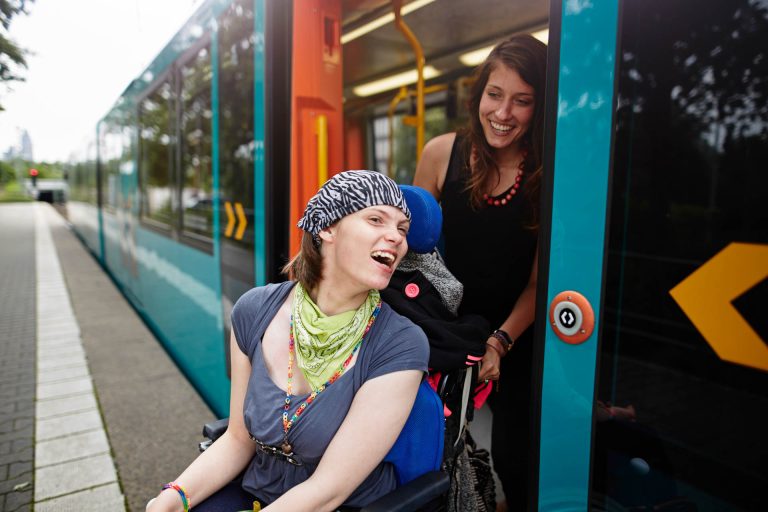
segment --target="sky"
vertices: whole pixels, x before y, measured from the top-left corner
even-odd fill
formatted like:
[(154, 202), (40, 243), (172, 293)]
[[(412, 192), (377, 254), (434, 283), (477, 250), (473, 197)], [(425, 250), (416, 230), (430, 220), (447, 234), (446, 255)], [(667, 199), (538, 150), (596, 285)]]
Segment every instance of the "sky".
[(37, 0), (28, 5), (28, 15), (17, 15), (11, 21), (9, 37), (31, 53), (27, 57), (28, 68), (21, 71), (27, 81), (10, 83), (10, 92), (7, 85), (0, 84), (0, 102), (6, 110), (0, 113), (0, 155), (10, 146), (18, 144), (21, 129), (27, 129), (32, 140), (34, 160), (39, 161), (66, 161), (95, 130), (96, 123), (107, 112), (131, 81), (139, 76), (203, 0)]

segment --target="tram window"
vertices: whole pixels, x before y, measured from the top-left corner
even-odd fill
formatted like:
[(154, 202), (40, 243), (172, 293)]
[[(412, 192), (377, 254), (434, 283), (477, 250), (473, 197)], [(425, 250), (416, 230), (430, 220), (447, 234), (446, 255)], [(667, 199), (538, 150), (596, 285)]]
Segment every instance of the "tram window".
[(174, 94), (170, 81), (164, 80), (157, 88), (141, 101), (139, 111), (139, 149), (140, 185), (142, 189), (141, 218), (148, 225), (169, 229), (173, 226), (175, 203), (173, 180), (173, 142), (174, 137), (171, 123), (174, 111)]
[[(721, 359), (712, 343), (736, 348), (768, 341), (764, 309), (768, 282), (754, 262), (755, 282), (737, 298), (722, 295), (722, 313), (713, 307), (710, 315), (752, 325), (754, 337), (736, 334), (705, 339), (669, 292), (736, 242), (758, 248), (768, 243), (768, 215), (764, 205), (768, 179), (764, 164), (768, 155), (768, 58), (768, 12), (763, 1), (710, 2), (704, 10), (698, 0), (627, 0), (622, 7), (618, 95), (604, 317), (597, 399), (626, 409), (618, 413), (635, 415), (634, 422), (597, 416), (593, 458), (593, 497), (601, 506), (637, 510), (764, 510), (768, 445), (762, 440), (768, 430), (768, 368), (756, 361), (739, 364)], [(750, 271), (750, 263), (734, 261), (723, 265), (746, 276)], [(712, 302), (723, 290), (712, 290)], [(732, 306), (739, 315), (727, 313)]]
[[(235, 247), (253, 250), (253, 217), (254, 159), (254, 64), (253, 11), (251, 2), (234, 2), (222, 19), (219, 34), (219, 135), (220, 196), (223, 210), (228, 201), (233, 209), (240, 204), (247, 219), (247, 227), (239, 238), (234, 230), (228, 237), (226, 227), (228, 220), (226, 215), (220, 215), (222, 243), (228, 247)], [(243, 264), (243, 268), (253, 265)], [(241, 280), (247, 283), (250, 278)]]
[(209, 47), (199, 49), (192, 59), (179, 68), (179, 100), (180, 104), (179, 141), (181, 182), (182, 233), (187, 236), (208, 242), (212, 240), (213, 201), (212, 194), (212, 129), (211, 84), (212, 73)]
[(90, 141), (87, 146), (86, 153), (86, 158), (84, 166), (86, 180), (85, 201), (95, 206), (98, 204), (98, 187), (97, 164), (96, 146), (95, 141)]
[[(408, 184), (412, 183), (416, 165), (416, 141), (414, 128), (402, 122), (406, 113), (395, 113), (393, 120), (393, 128), (392, 169), (389, 169), (390, 147), (389, 120), (386, 115), (374, 118), (372, 122), (374, 161), (377, 169), (389, 174), (399, 183)], [(425, 107), (425, 141), (444, 133), (452, 130), (455, 123), (448, 119), (446, 106), (443, 101), (432, 106)]]
[(373, 143), (375, 169), (383, 172), (387, 170), (388, 166), (389, 144), (389, 130), (387, 117), (379, 117), (373, 119), (372, 123)]
[(99, 142), (100, 151), (99, 158), (102, 175), (102, 204), (106, 211), (112, 212), (116, 211), (118, 204), (119, 172), (123, 150), (123, 139), (120, 127), (109, 121), (105, 121), (100, 125)]

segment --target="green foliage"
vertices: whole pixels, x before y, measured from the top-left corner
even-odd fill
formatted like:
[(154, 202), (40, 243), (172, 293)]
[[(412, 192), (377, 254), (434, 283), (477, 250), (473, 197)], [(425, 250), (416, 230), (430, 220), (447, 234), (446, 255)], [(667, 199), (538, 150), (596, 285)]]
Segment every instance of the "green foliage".
[(0, 185), (16, 182), (19, 179), (25, 179), (29, 177), (28, 170), (33, 168), (38, 170), (38, 179), (62, 179), (64, 176), (64, 168), (65, 164), (58, 162), (49, 163), (47, 162), (33, 162), (17, 158), (9, 161), (0, 161)]
[(16, 173), (14, 167), (8, 163), (0, 160), (0, 185), (4, 185), (8, 183), (16, 181)]
[[(23, 81), (23, 77), (16, 72), (19, 69), (27, 67), (25, 56), (26, 51), (20, 47), (6, 35), (13, 17), (18, 14), (27, 14), (25, 8), (28, 2), (30, 3), (34, 0), (0, 0), (0, 23), (3, 27), (0, 30), (0, 82)], [(0, 111), (4, 110), (1, 104), (0, 106)]]
[(37, 163), (27, 162), (27, 169), (32, 168), (37, 169), (39, 173), (38, 178), (41, 179), (59, 179), (63, 178), (63, 164), (57, 162), (53, 163), (41, 162)]
[(7, 202), (14, 202), (31, 201), (32, 199), (24, 191), (18, 182), (15, 181), (4, 185), (0, 185), (0, 203)]

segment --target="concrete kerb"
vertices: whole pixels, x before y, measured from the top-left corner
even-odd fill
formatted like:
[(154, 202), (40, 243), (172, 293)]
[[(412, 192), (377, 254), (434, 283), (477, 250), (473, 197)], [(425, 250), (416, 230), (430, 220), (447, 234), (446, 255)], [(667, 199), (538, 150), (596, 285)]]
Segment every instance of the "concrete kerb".
[(35, 205), (36, 222), (37, 314), (38, 351), (37, 356), (37, 372), (35, 470), (34, 502), (36, 510), (104, 510), (125, 511), (125, 500), (120, 489), (106, 434), (97, 403), (80, 337), (80, 331), (71, 304), (49, 228), (49, 219), (52, 213), (45, 205)]

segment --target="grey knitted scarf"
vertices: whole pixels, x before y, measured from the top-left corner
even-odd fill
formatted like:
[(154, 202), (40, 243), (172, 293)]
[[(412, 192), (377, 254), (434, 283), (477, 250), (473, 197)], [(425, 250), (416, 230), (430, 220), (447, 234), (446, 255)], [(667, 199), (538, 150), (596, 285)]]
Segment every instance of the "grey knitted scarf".
[(439, 253), (436, 250), (431, 253), (419, 254), (409, 250), (396, 269), (404, 271), (410, 271), (419, 270), (435, 288), (438, 292), (444, 305), (454, 314), (457, 314), (458, 308), (461, 302), (463, 295), (463, 284), (455, 278), (448, 269)]

